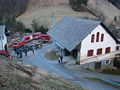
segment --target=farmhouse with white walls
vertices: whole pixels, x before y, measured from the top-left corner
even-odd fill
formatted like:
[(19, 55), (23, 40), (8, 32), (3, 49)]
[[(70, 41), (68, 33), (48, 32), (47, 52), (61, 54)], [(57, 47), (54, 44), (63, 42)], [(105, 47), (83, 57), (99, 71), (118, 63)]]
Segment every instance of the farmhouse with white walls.
[(0, 50), (7, 50), (7, 38), (8, 32), (5, 25), (0, 25)]
[[(116, 50), (116, 46), (118, 42), (119, 43), (118, 41), (112, 34), (105, 26), (104, 24), (103, 24), (99, 21), (84, 19), (76, 18), (64, 17), (63, 19), (58, 22), (55, 26), (48, 31), (48, 34), (53, 38), (55, 42), (57, 47), (57, 51), (63, 55), (63, 56), (67, 56), (72, 55), (75, 60), (80, 61), (80, 64), (83, 64), (87, 66), (86, 64), (90, 64), (89, 66), (92, 65), (93, 69), (96, 68), (97, 68), (96, 65), (101, 67), (103, 62), (105, 63), (105, 62), (112, 65), (112, 61), (113, 57), (114, 54), (111, 55), (112, 52), (113, 54)], [(94, 63), (94, 65), (93, 65), (90, 63)], [(109, 61), (108, 60), (109, 58)]]

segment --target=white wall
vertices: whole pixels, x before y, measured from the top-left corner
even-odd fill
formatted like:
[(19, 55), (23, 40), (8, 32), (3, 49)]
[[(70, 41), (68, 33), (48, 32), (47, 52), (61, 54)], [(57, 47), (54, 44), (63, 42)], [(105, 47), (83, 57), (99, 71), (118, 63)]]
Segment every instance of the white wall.
[[(96, 56), (97, 52), (97, 49), (102, 48), (102, 54), (105, 54), (105, 51), (106, 47), (111, 47), (111, 52), (115, 51), (116, 46), (116, 42), (115, 41), (104, 29), (101, 25), (99, 25), (91, 32), (92, 33), (88, 35), (81, 43), (80, 59), (81, 61), (88, 58), (87, 55), (88, 50), (92, 50), (90, 49), (94, 50), (93, 56)], [(91, 37), (93, 33), (95, 36), (95, 37), (94, 40), (95, 38), (94, 43), (91, 43)], [(100, 38), (99, 36), (99, 42), (96, 42), (96, 35), (98, 31), (99, 33)], [(104, 38), (103, 42), (100, 41), (102, 32), (104, 34)]]
[[(6, 35), (3, 35), (4, 38), (1, 38), (0, 41), (0, 50), (5, 50), (5, 46), (7, 43), (7, 39)], [(1, 37), (1, 36), (0, 35), (0, 37)], [(2, 39), (2, 40), (1, 41), (1, 39)]]

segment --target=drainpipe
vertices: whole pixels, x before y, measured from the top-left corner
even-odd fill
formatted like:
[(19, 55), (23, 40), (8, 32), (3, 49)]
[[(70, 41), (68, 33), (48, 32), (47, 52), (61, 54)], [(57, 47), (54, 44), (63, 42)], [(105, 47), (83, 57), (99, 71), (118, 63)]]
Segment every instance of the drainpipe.
[(2, 36), (0, 38), (2, 45), (2, 49), (3, 51), (3, 47)]

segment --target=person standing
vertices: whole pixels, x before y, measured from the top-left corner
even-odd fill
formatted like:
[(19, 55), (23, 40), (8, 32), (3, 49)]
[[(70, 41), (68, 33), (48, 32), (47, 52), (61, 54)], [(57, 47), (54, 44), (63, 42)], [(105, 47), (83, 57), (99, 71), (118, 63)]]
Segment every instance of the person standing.
[(17, 59), (19, 56), (19, 50), (16, 51), (17, 55)]
[(25, 50), (25, 56), (27, 56), (27, 50)]
[(32, 51), (34, 55), (34, 46), (32, 46)]
[(58, 57), (58, 63), (60, 64), (61, 59), (62, 58)]
[(22, 58), (22, 51), (20, 49), (20, 58)]
[(27, 56), (27, 46), (25, 46), (24, 49), (25, 56)]
[(63, 62), (63, 58), (61, 54), (60, 56), (61, 64)]
[(19, 48), (16, 48), (17, 59), (18, 58), (19, 58), (20, 53), (19, 52)]

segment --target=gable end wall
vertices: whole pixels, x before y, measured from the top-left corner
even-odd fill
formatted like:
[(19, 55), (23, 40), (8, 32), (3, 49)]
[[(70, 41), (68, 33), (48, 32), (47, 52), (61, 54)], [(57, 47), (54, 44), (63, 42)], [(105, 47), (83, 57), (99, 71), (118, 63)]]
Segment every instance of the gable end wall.
[[(99, 25), (91, 32), (92, 33), (88, 35), (81, 43), (80, 56), (80, 60), (83, 60), (88, 58), (87, 55), (88, 50), (94, 50), (93, 55), (94, 56), (98, 56), (96, 55), (97, 53), (97, 49), (102, 48), (102, 54), (105, 54), (105, 51), (106, 47), (111, 47), (111, 52), (115, 51), (116, 46), (116, 42), (115, 41), (107, 31), (106, 33), (106, 30), (100, 25)], [(99, 42), (96, 42), (96, 38), (97, 34), (96, 36), (97, 32), (101, 33), (100, 34), (99, 38)], [(94, 42), (95, 43), (91, 43), (91, 37), (93, 33), (95, 35)], [(104, 38), (103, 42), (100, 41), (101, 37), (101, 34), (104, 34)]]

